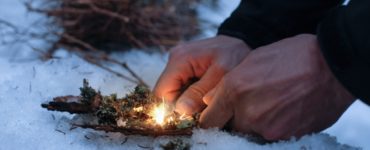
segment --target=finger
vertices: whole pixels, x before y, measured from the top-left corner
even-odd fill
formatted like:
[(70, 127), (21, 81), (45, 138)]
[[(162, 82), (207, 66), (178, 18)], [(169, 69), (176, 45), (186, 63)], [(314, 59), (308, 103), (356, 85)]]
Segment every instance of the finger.
[(228, 99), (230, 98), (228, 93), (231, 93), (222, 87), (222, 83), (218, 85), (214, 95), (210, 101), (209, 105), (207, 107), (202, 113), (200, 117), (200, 126), (203, 128), (209, 128), (214, 127), (223, 128), (227, 122), (231, 119), (233, 115), (233, 111), (232, 106)]
[(211, 101), (213, 98), (216, 91), (216, 89), (214, 88), (208, 92), (203, 98), (203, 102), (207, 105), (208, 105), (212, 102)]
[(176, 111), (182, 114), (191, 114), (202, 111), (206, 105), (205, 104), (202, 100), (204, 96), (209, 90), (213, 89), (225, 73), (222, 69), (212, 66), (209, 69), (198, 82), (196, 82), (190, 86), (189, 87), (179, 98), (176, 104)]
[(181, 87), (186, 81), (189, 78), (193, 77), (193, 74), (191, 70), (191, 67), (187, 66), (189, 64), (187, 63), (178, 62), (172, 61), (170, 60), (167, 65), (156, 84), (154, 90), (153, 90), (156, 96), (161, 97), (170, 102), (174, 102), (174, 100), (178, 97), (180, 93)]

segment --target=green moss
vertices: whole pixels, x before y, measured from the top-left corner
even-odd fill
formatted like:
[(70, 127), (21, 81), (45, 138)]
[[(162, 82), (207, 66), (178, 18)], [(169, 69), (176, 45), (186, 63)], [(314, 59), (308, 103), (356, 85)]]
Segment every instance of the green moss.
[(182, 129), (192, 127), (195, 125), (195, 121), (193, 120), (182, 120), (177, 124), (176, 128), (177, 126), (177, 129)]
[(88, 81), (85, 79), (83, 79), (83, 87), (80, 88), (80, 95), (82, 98), (82, 100), (81, 101), (86, 104), (91, 104), (91, 103), (96, 95), (97, 95), (97, 92), (91, 87), (89, 85)]
[(114, 107), (106, 105), (102, 105), (104, 106), (99, 107), (99, 109), (96, 113), (96, 115), (98, 118), (98, 120), (99, 124), (112, 125), (116, 125), (117, 112), (116, 111)]
[(135, 87), (134, 93), (138, 94), (139, 95), (148, 95), (146, 94), (150, 93), (150, 91), (147, 87), (142, 85), (139, 85)]

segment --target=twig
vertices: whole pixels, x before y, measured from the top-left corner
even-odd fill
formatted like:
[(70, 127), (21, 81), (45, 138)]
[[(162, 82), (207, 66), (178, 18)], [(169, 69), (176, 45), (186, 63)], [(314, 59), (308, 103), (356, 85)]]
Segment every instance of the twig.
[(127, 142), (128, 138), (126, 135), (125, 139), (121, 142), (121, 145), (125, 144)]
[(55, 131), (59, 132), (65, 135), (66, 135), (66, 133), (58, 129), (55, 129)]
[(11, 23), (2, 19), (0, 19), (0, 24), (3, 24), (11, 28), (15, 31), (18, 32), (18, 27)]
[(119, 65), (128, 71), (130, 74), (132, 76), (139, 81), (140, 84), (145, 86), (148, 87), (150, 87), (141, 79), (143, 78), (141, 78), (130, 68), (126, 62), (120, 62), (114, 59), (107, 57), (106, 56), (105, 60), (109, 61), (118, 65)]
[[(95, 65), (107, 71), (112, 73), (117, 76), (125, 79), (129, 81), (134, 83), (141, 84), (140, 79), (139, 81), (133, 80), (130, 78), (124, 75), (109, 68), (105, 66), (104, 66), (96, 61), (96, 60), (90, 57), (86, 56), (82, 58), (84, 59), (90, 63)], [(146, 85), (145, 83), (144, 85)]]
[(88, 4), (93, 11), (98, 13), (103, 14), (107, 16), (109, 16), (120, 19), (121, 20), (126, 23), (128, 23), (130, 20), (130, 18), (119, 14), (111, 11), (109, 10), (101, 9), (97, 7), (92, 3), (88, 3)]
[(144, 149), (153, 149), (153, 147), (147, 146), (143, 146), (139, 144), (137, 146)]
[(76, 126), (71, 126), (71, 128), (69, 130), (71, 131), (77, 128)]

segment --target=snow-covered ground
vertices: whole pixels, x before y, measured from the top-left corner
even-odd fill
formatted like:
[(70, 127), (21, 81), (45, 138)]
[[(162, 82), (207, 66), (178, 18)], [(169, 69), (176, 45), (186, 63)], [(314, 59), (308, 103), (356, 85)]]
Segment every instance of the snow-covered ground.
[[(83, 129), (70, 130), (69, 122), (74, 116), (67, 113), (51, 112), (41, 108), (40, 104), (56, 96), (72, 94), (77, 95), (83, 78), (89, 79), (92, 86), (101, 90), (103, 94), (118, 93), (118, 96), (122, 96), (134, 85), (86, 62), (75, 55), (60, 50), (56, 54), (62, 58), (45, 61), (38, 60), (36, 53), (23, 44), (18, 44), (11, 46), (0, 46), (0, 150), (23, 149), (74, 149), (78, 150), (89, 149), (147, 149), (145, 147), (153, 147), (158, 150), (160, 144), (174, 138), (181, 138), (192, 144), (192, 149), (351, 149), (356, 146), (365, 149), (370, 149), (370, 108), (358, 100), (353, 104), (334, 126), (319, 134), (305, 136), (299, 140), (284, 141), (271, 144), (259, 145), (250, 141), (245, 137), (233, 135), (213, 129), (205, 130), (195, 130), (192, 137), (162, 137), (156, 138), (140, 136), (127, 136), (117, 133), (106, 133)], [(146, 53), (134, 50), (126, 53), (116, 53), (115, 57), (125, 60), (138, 74), (142, 75), (146, 82), (153, 85), (166, 64), (167, 55), (158, 53)], [(26, 12), (19, 0), (0, 0), (0, 19), (5, 19), (15, 24), (27, 27), (34, 17)], [(198, 8), (202, 11), (201, 17), (210, 19), (215, 22), (221, 22), (238, 3), (238, 0), (223, 0), (219, 12), (215, 13), (204, 7)], [(215, 31), (209, 31), (206, 36), (211, 36)], [(127, 142), (123, 142), (127, 138)]]

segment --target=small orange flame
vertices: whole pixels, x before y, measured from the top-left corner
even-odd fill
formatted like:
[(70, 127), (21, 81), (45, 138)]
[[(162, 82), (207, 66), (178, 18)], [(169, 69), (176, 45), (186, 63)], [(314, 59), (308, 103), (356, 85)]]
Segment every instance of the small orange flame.
[(163, 125), (165, 120), (166, 112), (165, 106), (164, 97), (162, 97), (162, 102), (159, 106), (155, 107), (152, 114), (156, 123), (160, 125)]

